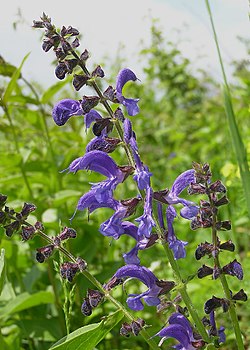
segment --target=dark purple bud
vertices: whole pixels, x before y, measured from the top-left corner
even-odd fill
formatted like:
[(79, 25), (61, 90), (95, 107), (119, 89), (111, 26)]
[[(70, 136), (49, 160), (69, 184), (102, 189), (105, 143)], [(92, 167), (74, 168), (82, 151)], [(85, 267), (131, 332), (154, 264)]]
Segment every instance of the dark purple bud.
[(6, 202), (8, 197), (6, 195), (0, 194), (0, 208), (1, 210), (4, 206)]
[(84, 316), (90, 316), (92, 313), (92, 309), (90, 304), (88, 298), (84, 298), (86, 299), (83, 299), (83, 302), (81, 308), (81, 312), (82, 312)]
[(90, 78), (86, 75), (80, 74), (75, 74), (73, 80), (73, 82), (72, 83), (76, 91), (78, 91), (85, 85), (86, 85), (89, 79)]
[(230, 304), (229, 300), (222, 298), (218, 298), (214, 296), (211, 299), (207, 300), (207, 301), (204, 306), (204, 310), (206, 314), (209, 314), (217, 308), (220, 307), (222, 307), (224, 312), (228, 311), (229, 306)]
[(163, 189), (165, 190), (158, 191), (153, 193), (153, 198), (158, 201), (165, 204), (169, 204), (167, 200), (166, 201), (167, 195), (168, 195), (170, 191), (167, 189)]
[(36, 259), (39, 263), (43, 263), (45, 260), (51, 256), (54, 250), (54, 244), (52, 244), (39, 248), (37, 248)]
[(130, 324), (126, 322), (124, 322), (121, 327), (120, 330), (120, 335), (127, 337), (129, 337), (132, 331), (132, 328)]
[(83, 114), (85, 114), (89, 112), (92, 109), (99, 103), (100, 99), (98, 96), (83, 96), (82, 101), (81, 99), (81, 104), (83, 112)]
[(135, 320), (131, 322), (132, 333), (136, 336), (138, 336), (142, 328), (145, 324), (145, 321), (144, 320), (139, 318), (139, 320), (138, 318), (135, 322)]
[[(140, 201), (140, 199), (136, 197), (134, 197), (129, 199), (123, 200), (121, 200), (122, 205), (126, 207), (127, 207), (126, 217), (132, 215), (134, 213), (137, 206)], [(131, 170), (132, 169), (128, 169), (130, 173)], [(131, 168), (133, 167), (129, 167), (127, 168)]]
[(172, 290), (175, 286), (176, 285), (175, 282), (171, 281), (158, 280), (157, 282), (156, 280), (156, 285), (161, 288), (162, 288), (160, 292), (159, 291), (159, 295), (162, 295), (167, 293)]
[(67, 34), (66, 29), (65, 25), (64, 27), (63, 25), (60, 32), (61, 36), (65, 36)]
[(67, 69), (68, 73), (72, 73), (73, 69), (77, 66), (78, 62), (78, 60), (76, 59), (69, 59), (64, 61), (67, 67)]
[(7, 223), (9, 219), (7, 213), (6, 213), (2, 211), (0, 211), (0, 224), (4, 225), (7, 224)]
[(62, 60), (68, 55), (66, 54), (65, 53), (62, 49), (63, 48), (55, 48), (54, 51), (56, 55), (57, 59)]
[(212, 274), (213, 274), (213, 269), (211, 267), (204, 265), (203, 266), (199, 268), (197, 274), (198, 278), (200, 278), (200, 279)]
[(100, 304), (104, 297), (104, 294), (97, 290), (88, 289), (87, 296), (89, 300), (89, 303), (92, 308), (94, 308), (98, 306), (98, 304)]
[(200, 183), (204, 184), (207, 182), (209, 182), (212, 175), (211, 171), (210, 170), (209, 164), (205, 163), (204, 164), (200, 164), (195, 162), (193, 162), (193, 168), (195, 171), (195, 173), (196, 183)]
[(147, 244), (146, 244), (144, 249), (146, 249), (150, 247), (155, 244), (155, 243), (158, 239), (159, 237), (157, 233), (151, 233), (151, 234), (148, 240)]
[(200, 218), (197, 217), (195, 218), (191, 221), (190, 226), (191, 230), (195, 230), (200, 228), (203, 227)]
[(80, 59), (81, 61), (85, 61), (90, 57), (89, 53), (87, 49), (85, 49), (83, 53), (80, 55)]
[(245, 293), (243, 289), (242, 288), (239, 292), (232, 296), (232, 299), (235, 300), (243, 301), (247, 301), (248, 297), (247, 299), (247, 294)]
[(237, 277), (240, 280), (244, 279), (243, 278), (243, 272), (241, 264), (235, 259), (235, 260), (226, 265), (222, 268), (223, 273), (226, 274)]
[(32, 238), (35, 232), (35, 227), (33, 226), (22, 226), (21, 237), (22, 241), (26, 241)]
[(113, 123), (111, 122), (110, 118), (100, 118), (102, 119), (97, 119), (95, 123), (94, 123), (92, 128), (94, 135), (99, 137), (100, 136), (102, 135), (104, 129), (106, 128), (106, 130), (105, 130), (107, 134), (111, 131), (112, 131), (113, 127)]
[(54, 43), (52, 39), (44, 39), (42, 45), (42, 47), (43, 51), (48, 52), (54, 45)]
[(6, 235), (9, 237), (10, 237), (19, 230), (21, 225), (19, 221), (16, 220), (9, 224), (5, 226), (4, 225)]
[(191, 183), (188, 188), (187, 191), (189, 195), (196, 194), (205, 194), (206, 192), (206, 187), (204, 185), (197, 183)]
[(220, 249), (230, 251), (232, 252), (235, 251), (235, 247), (234, 243), (230, 240), (227, 241), (219, 245)]
[(36, 210), (36, 206), (34, 204), (30, 203), (24, 203), (23, 207), (20, 213), (22, 216), (23, 217), (27, 218), (30, 213)]
[(200, 349), (204, 348), (205, 344), (206, 344), (204, 340), (200, 339), (201, 340), (192, 341), (191, 344), (195, 349)]
[(67, 71), (68, 73), (67, 64), (66, 66), (65, 62), (61, 62), (56, 66), (55, 70), (55, 74), (58, 79), (62, 80), (65, 78)]
[(218, 180), (216, 181), (209, 186), (209, 190), (212, 192), (219, 193), (226, 193), (226, 188), (222, 183), (220, 180)]
[(72, 282), (74, 277), (79, 270), (79, 265), (71, 262), (64, 262), (60, 267), (60, 274), (62, 278), (66, 279), (70, 282)]
[(75, 230), (72, 228), (64, 227), (63, 231), (57, 236), (60, 240), (60, 241), (65, 240), (71, 238), (76, 238), (77, 234)]
[(104, 288), (108, 291), (109, 291), (119, 285), (123, 283), (123, 279), (119, 278), (118, 278), (115, 276), (113, 276), (108, 283), (104, 285)]
[(87, 267), (87, 264), (85, 260), (79, 257), (78, 256), (76, 260), (78, 265), (78, 266), (80, 270), (80, 271), (84, 271)]
[(70, 52), (72, 48), (69, 42), (65, 40), (61, 40), (61, 43), (63, 51), (68, 54), (69, 52), (69, 50)]
[(75, 38), (72, 42), (71, 46), (72, 44), (72, 48), (76, 48), (80, 46), (80, 43), (78, 38)]
[(68, 35), (75, 36), (79, 35), (79, 31), (75, 28), (71, 27), (73, 26), (68, 26), (66, 30), (65, 31), (65, 35)]
[(213, 244), (212, 244), (205, 242), (206, 243), (201, 243), (197, 248), (195, 252), (195, 256), (197, 260), (199, 260), (207, 254), (210, 255), (214, 247)]
[(219, 230), (225, 231), (226, 230), (231, 230), (231, 222), (228, 220), (224, 221), (221, 221), (216, 223), (216, 229)]
[(92, 77), (98, 77), (102, 78), (106, 75), (105, 74), (103, 70), (99, 64), (93, 71), (91, 74)]
[(217, 207), (224, 205), (227, 205), (229, 202), (228, 198), (225, 196), (224, 196), (218, 200), (217, 199), (214, 203), (214, 205)]
[(120, 139), (116, 138), (104, 137), (105, 138), (97, 137), (94, 139), (87, 145), (86, 150), (88, 152), (95, 150), (99, 150), (104, 152), (107, 153), (112, 153), (117, 147), (121, 142)]
[(116, 99), (115, 89), (111, 86), (107, 86), (109, 87), (103, 92), (103, 96), (107, 99), (115, 103), (116, 103), (120, 102)]
[(115, 118), (121, 121), (122, 122), (124, 122), (125, 118), (122, 110), (119, 106), (114, 112), (114, 118)]
[(39, 21), (33, 20), (33, 24), (32, 27), (35, 28), (44, 28), (44, 24), (43, 21)]
[(45, 229), (42, 223), (38, 221), (37, 221), (34, 226), (36, 230), (40, 231), (44, 231)]

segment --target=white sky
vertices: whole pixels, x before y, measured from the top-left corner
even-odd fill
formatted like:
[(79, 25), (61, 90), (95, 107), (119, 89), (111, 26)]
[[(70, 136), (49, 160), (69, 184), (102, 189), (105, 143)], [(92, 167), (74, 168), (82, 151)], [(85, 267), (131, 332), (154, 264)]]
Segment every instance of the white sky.
[[(1, 48), (0, 53), (6, 61), (18, 66), (25, 55), (29, 52), (31, 53), (23, 69), (24, 76), (35, 80), (47, 87), (58, 81), (54, 75), (54, 67), (50, 64), (55, 55), (51, 53), (44, 53), (41, 49), (41, 35), (43, 31), (31, 28), (34, 19), (38, 21), (43, 11), (52, 18), (52, 22), (58, 27), (71, 25), (79, 30), (83, 35), (80, 47), (83, 51), (86, 47), (91, 53), (93, 61), (97, 63), (106, 55), (114, 59), (120, 44), (124, 45), (123, 52), (129, 67), (140, 77), (140, 64), (138, 60), (141, 39), (146, 43), (150, 43), (150, 34), (151, 18), (158, 18), (165, 37), (172, 41), (176, 38), (178, 28), (182, 42), (179, 47), (185, 56), (191, 60), (194, 67), (209, 69), (220, 82), (221, 76), (209, 20), (204, 0), (99, 0), (74, 0), (70, 1), (62, 0), (44, 0), (40, 1), (22, 0), (10, 0), (5, 2), (0, 14), (0, 22)], [(212, 8), (216, 27), (221, 46), (223, 58), (226, 64), (226, 70), (230, 74), (229, 62), (233, 59), (248, 58), (244, 46), (237, 40), (237, 36), (249, 38), (249, 9), (247, 0), (209, 0)], [(17, 24), (17, 30), (13, 30), (13, 23), (20, 19), (17, 15), (19, 7), (24, 21)]]

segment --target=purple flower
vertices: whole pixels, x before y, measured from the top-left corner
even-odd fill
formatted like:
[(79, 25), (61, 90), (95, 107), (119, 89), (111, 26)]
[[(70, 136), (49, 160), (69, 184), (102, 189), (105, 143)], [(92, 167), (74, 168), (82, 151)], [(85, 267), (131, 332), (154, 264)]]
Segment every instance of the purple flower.
[(140, 264), (140, 260), (137, 255), (139, 250), (143, 250), (149, 247), (153, 244), (154, 244), (158, 237), (158, 235), (152, 235), (148, 238), (140, 237), (138, 234), (138, 227), (132, 223), (128, 221), (124, 221), (121, 225), (124, 231), (123, 234), (130, 236), (135, 239), (137, 243), (136, 243), (135, 247), (131, 249), (132, 250), (127, 253), (123, 254), (123, 258), (124, 258), (126, 264), (134, 264), (138, 265)]
[(185, 247), (188, 243), (180, 240), (175, 236), (173, 225), (173, 222), (176, 216), (177, 216), (175, 208), (171, 205), (169, 205), (166, 212), (168, 230), (167, 239), (170, 248), (173, 252), (175, 260), (177, 260), (181, 258), (185, 258), (186, 254)]
[(179, 343), (178, 345), (174, 346), (175, 349), (184, 350), (192, 350), (197, 349), (192, 345), (196, 342), (193, 336), (193, 332), (190, 323), (186, 317), (179, 313), (175, 313), (170, 316), (170, 317), (168, 321), (169, 325), (158, 332), (155, 336), (159, 336), (162, 337), (161, 342), (160, 340), (159, 346), (161, 346), (164, 341), (165, 340), (169, 338), (175, 338)]
[(144, 237), (149, 238), (153, 227), (155, 226), (155, 223), (152, 217), (152, 202), (153, 192), (150, 186), (149, 188), (148, 186), (145, 200), (144, 211), (143, 215), (134, 220), (139, 223), (138, 232), (138, 236), (140, 237)]
[(157, 285), (159, 281), (156, 277), (150, 270), (145, 267), (131, 264), (132, 265), (127, 265), (122, 267), (118, 269), (113, 278), (115, 277), (119, 279), (128, 278), (134, 278), (139, 280), (149, 288), (145, 292), (138, 294), (130, 294), (126, 301), (129, 308), (133, 310), (138, 311), (142, 310), (144, 307), (141, 299), (143, 299), (146, 304), (150, 306), (155, 306), (161, 303), (159, 297), (162, 288)]
[(184, 172), (177, 177), (172, 186), (170, 190), (164, 197), (168, 204), (172, 204), (171, 205), (180, 203), (185, 207), (181, 209), (180, 214), (183, 218), (190, 220), (196, 217), (198, 213), (199, 207), (194, 204), (194, 203), (179, 197), (179, 195), (190, 183), (194, 183), (195, 181), (195, 170), (191, 169)]
[(58, 126), (60, 126), (64, 125), (71, 116), (76, 116), (83, 115), (83, 111), (80, 102), (75, 100), (68, 99), (64, 99), (55, 104), (55, 105), (52, 111), (52, 116), (55, 122)]
[(126, 68), (120, 71), (117, 77), (116, 86), (116, 97), (118, 101), (126, 107), (127, 111), (130, 116), (133, 116), (139, 113), (139, 108), (137, 104), (138, 100), (140, 99), (133, 99), (125, 98), (122, 93), (122, 90), (125, 84), (129, 81), (136, 81), (137, 79), (136, 75), (130, 70), (130, 69)]
[(214, 336), (218, 336), (218, 339), (219, 343), (224, 343), (226, 340), (225, 329), (222, 325), (218, 330), (217, 328), (215, 320), (215, 313), (213, 310), (210, 314), (210, 324), (211, 328), (209, 334)]
[(92, 109), (92, 110), (84, 115), (84, 122), (86, 127), (86, 131), (89, 127), (90, 129), (91, 124), (97, 120), (102, 119), (102, 117), (97, 111)]
[(126, 118), (124, 122), (124, 141), (131, 146), (135, 163), (136, 168), (135, 170), (135, 174), (133, 178), (137, 183), (139, 189), (142, 190), (147, 189), (150, 185), (150, 178), (152, 175), (147, 166), (143, 164), (140, 158), (140, 156), (138, 152), (138, 148), (136, 140), (136, 136), (133, 130), (132, 129), (132, 125), (130, 120)]

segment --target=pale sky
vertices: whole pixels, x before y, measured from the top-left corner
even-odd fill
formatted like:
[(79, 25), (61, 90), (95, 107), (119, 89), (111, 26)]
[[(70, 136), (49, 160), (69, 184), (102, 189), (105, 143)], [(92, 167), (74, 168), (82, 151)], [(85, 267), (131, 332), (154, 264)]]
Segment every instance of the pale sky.
[[(5, 2), (4, 9), (0, 14), (1, 54), (6, 61), (18, 66), (27, 52), (31, 53), (23, 68), (24, 77), (39, 81), (45, 88), (58, 81), (54, 75), (54, 67), (50, 64), (54, 57), (52, 53), (44, 53), (41, 48), (41, 35), (43, 31), (31, 28), (34, 19), (39, 20), (43, 11), (52, 18), (52, 22), (58, 27), (71, 25), (79, 30), (83, 35), (80, 47), (83, 51), (86, 47), (91, 53), (93, 61), (97, 63), (106, 55), (113, 59), (117, 54), (118, 47), (121, 43), (124, 47), (123, 51), (128, 67), (135, 71), (139, 78), (141, 69), (138, 54), (141, 47), (140, 42), (143, 38), (145, 43), (150, 43), (150, 34), (151, 18), (158, 18), (160, 27), (166, 39), (173, 41), (178, 37), (177, 30), (182, 41), (179, 47), (185, 56), (191, 60), (193, 67), (207, 69), (213, 73), (217, 80), (221, 82), (221, 74), (210, 24), (204, 0), (103, 0), (76, 0), (72, 1), (52, 0), (33, 1), (29, 0), (10, 0)], [(215, 24), (228, 74), (230, 75), (230, 69), (229, 64), (231, 60), (244, 58), (248, 59), (244, 46), (237, 39), (237, 35), (249, 39), (249, 9), (247, 0), (210, 0), (210, 4), (213, 11)], [(19, 21), (18, 9), (20, 9), (24, 21), (17, 24), (17, 30), (13, 30), (13, 23)]]

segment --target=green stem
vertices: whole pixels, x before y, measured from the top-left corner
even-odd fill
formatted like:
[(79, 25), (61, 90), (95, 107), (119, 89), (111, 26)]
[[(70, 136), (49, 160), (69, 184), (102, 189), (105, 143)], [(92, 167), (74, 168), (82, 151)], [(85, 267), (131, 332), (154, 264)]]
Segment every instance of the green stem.
[(31, 199), (34, 200), (34, 196), (25, 171), (23, 163), (23, 159), (21, 154), (18, 142), (18, 139), (16, 134), (15, 127), (13, 123), (8, 109), (6, 105), (2, 105), (2, 107), (6, 115), (10, 125), (16, 151), (21, 157), (20, 167), (21, 171), (24, 181), (29, 193)]

